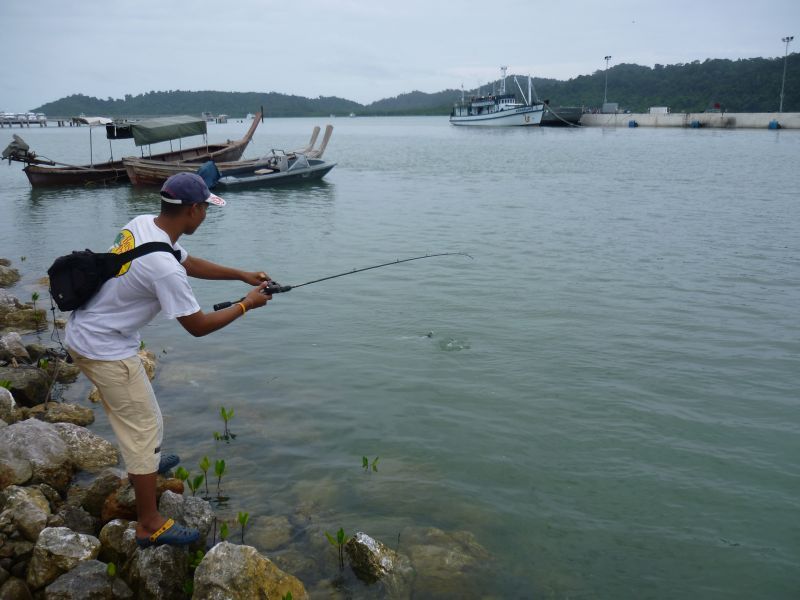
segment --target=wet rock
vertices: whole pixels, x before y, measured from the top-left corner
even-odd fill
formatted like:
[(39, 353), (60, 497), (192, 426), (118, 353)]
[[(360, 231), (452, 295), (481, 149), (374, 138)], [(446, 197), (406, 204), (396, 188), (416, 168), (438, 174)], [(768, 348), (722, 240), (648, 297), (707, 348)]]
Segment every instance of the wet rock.
[(137, 598), (141, 600), (170, 600), (174, 598), (183, 598), (185, 594), (183, 588), (184, 581), (188, 570), (188, 554), (185, 548), (166, 545), (162, 545), (136, 551), (130, 562), (128, 576), (128, 583), (136, 592)]
[(7, 380), (11, 383), (9, 388), (18, 406), (32, 407), (43, 402), (47, 399), (50, 387), (50, 382), (45, 372), (33, 366), (21, 366), (17, 367), (0, 367), (0, 380)]
[(10, 573), (6, 570), (4, 568), (0, 567), (0, 586), (1, 586), (9, 579), (10, 575)]
[(12, 329), (31, 331), (36, 331), (46, 326), (47, 322), (47, 315), (44, 309), (35, 309), (31, 306), (23, 305), (17, 303), (14, 305), (4, 304), (0, 304), (0, 327), (4, 327)]
[(60, 492), (65, 491), (74, 471), (67, 446), (56, 431), (55, 426), (35, 419), (27, 419), (0, 430), (0, 460), (6, 460), (10, 458), (28, 460), (32, 467), (31, 482), (36, 483), (46, 483)]
[(97, 558), (100, 547), (100, 543), (98, 539), (92, 536), (76, 533), (64, 527), (45, 528), (41, 533), (36, 543), (28, 570), (26, 581), (31, 590), (37, 590), (52, 583), (61, 575), (73, 569), (81, 562)]
[(94, 422), (94, 413), (92, 409), (68, 403), (50, 402), (46, 402), (31, 408), (28, 412), (28, 417), (37, 419), (51, 423), (70, 423), (75, 425), (84, 426), (89, 425)]
[[(107, 498), (103, 506), (100, 518), (103, 523), (116, 519), (136, 520), (135, 493), (133, 487), (126, 478), (122, 485)], [(164, 492), (170, 491), (176, 494), (182, 495), (184, 490), (183, 482), (177, 479), (168, 479), (158, 476), (156, 483), (156, 499), (159, 500)]]
[(96, 435), (87, 429), (71, 423), (62, 422), (53, 424), (55, 430), (67, 446), (70, 459), (75, 466), (83, 471), (98, 472), (104, 468), (116, 465), (119, 461), (119, 453), (116, 447), (106, 440)]
[(48, 517), (51, 513), (49, 502), (38, 488), (14, 486), (7, 487), (0, 495), (0, 505), (3, 517), (9, 519), (24, 537), (31, 542), (35, 542), (46, 525)]
[(35, 362), (42, 358), (49, 358), (49, 352), (48, 348), (41, 344), (37, 343), (29, 343), (25, 347), (30, 357), (31, 361)]
[(53, 380), (63, 384), (73, 383), (81, 373), (78, 367), (59, 358), (52, 359), (49, 359), (47, 369), (48, 376)]
[(0, 548), (0, 557), (9, 561), (7, 570), (12, 571), (15, 564), (27, 563), (30, 559), (33, 553), (34, 543), (23, 539), (8, 539)]
[(131, 599), (135, 596), (132, 591), (121, 578), (109, 576), (107, 572), (108, 565), (96, 560), (89, 560), (79, 564), (76, 568), (60, 576), (45, 589), (44, 600), (116, 600)]
[[(116, 469), (104, 469), (89, 485), (79, 498), (80, 504), (88, 513), (95, 517), (100, 518), (102, 514), (103, 507), (108, 497), (124, 484), (124, 480), (120, 471)], [(73, 488), (69, 489), (72, 493)]]
[(135, 539), (136, 522), (119, 519), (116, 519), (109, 522), (101, 529), (99, 539), (101, 543), (101, 547), (99, 555), (99, 559), (105, 562), (112, 562), (119, 567), (124, 566), (135, 553), (137, 549), (137, 545)]
[(62, 525), (75, 532), (94, 536), (97, 532), (97, 519), (81, 508), (65, 505), (58, 510), (55, 516), (59, 517)]
[(158, 506), (159, 511), (163, 516), (172, 518), (177, 522), (188, 527), (198, 529), (200, 533), (200, 546), (204, 548), (206, 540), (212, 529), (214, 514), (210, 503), (200, 498), (194, 497), (188, 497), (167, 490), (161, 495)]
[(260, 516), (253, 520), (247, 529), (247, 541), (263, 551), (272, 551), (284, 546), (290, 542), (292, 537), (292, 527), (287, 517), (282, 515), (276, 515), (274, 516)]
[(42, 493), (48, 501), (50, 508), (51, 512), (57, 511), (59, 507), (63, 502), (61, 496), (58, 491), (46, 484), (42, 483), (38, 485), (38, 488)]
[(213, 547), (205, 556), (195, 572), (193, 600), (249, 600), (253, 598), (283, 598), (287, 593), (291, 593), (294, 600), (308, 599), (308, 595), (303, 585), (297, 578), (282, 571), (272, 562), (258, 553), (253, 547), (222, 542)]
[(0, 600), (32, 600), (33, 598), (29, 589), (24, 580), (16, 577), (10, 577), (0, 588)]
[(345, 548), (354, 572), (363, 582), (372, 583), (382, 579), (390, 587), (396, 590), (407, 589), (412, 575), (412, 569), (409, 559), (398, 554), (379, 541), (362, 532), (358, 532), (346, 543)]
[(11, 392), (4, 387), (0, 387), (0, 419), (1, 419), (10, 424), (15, 422), (18, 420), (17, 415), (17, 405)]
[(21, 485), (29, 481), (32, 476), (32, 467), (30, 462), (26, 460), (9, 457), (4, 458), (0, 458), (0, 490), (3, 490), (12, 485)]
[(19, 334), (15, 332), (11, 332), (4, 335), (0, 336), (0, 359), (8, 361), (12, 359), (22, 362), (29, 363), (31, 358)]
[(18, 270), (11, 267), (10, 266), (0, 265), (0, 287), (9, 288), (20, 280), (20, 275)]
[(4, 257), (0, 257), (0, 266), (5, 266), (7, 267), (11, 266), (12, 262), (8, 259)]

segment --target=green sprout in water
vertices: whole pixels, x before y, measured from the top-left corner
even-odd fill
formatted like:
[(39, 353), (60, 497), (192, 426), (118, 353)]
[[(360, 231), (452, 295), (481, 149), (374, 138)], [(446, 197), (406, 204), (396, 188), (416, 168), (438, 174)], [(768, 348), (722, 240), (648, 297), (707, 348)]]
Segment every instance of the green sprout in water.
[(249, 519), (249, 513), (245, 512), (238, 512), (237, 520), (241, 526), (241, 541), (243, 545), (244, 543), (245, 527)]
[(217, 495), (219, 499), (221, 496), (221, 480), (225, 472), (226, 465), (224, 460), (220, 459), (215, 461), (215, 474), (218, 480), (217, 489)]
[(144, 351), (146, 346), (144, 340), (141, 340), (139, 346), (139, 351)]
[(229, 534), (229, 529), (227, 523), (228, 522), (223, 522), (220, 528), (220, 537), (222, 541), (226, 540)]
[(205, 478), (203, 474), (200, 474), (187, 482), (191, 491), (192, 491), (192, 496), (195, 496), (197, 491), (202, 484)]
[(204, 456), (199, 465), (205, 477), (205, 483), (206, 497), (209, 497), (208, 480), (207, 472), (210, 467), (210, 462), (207, 456)]
[(220, 409), (220, 415), (224, 423), (224, 433), (220, 435), (216, 431), (214, 437), (216, 441), (224, 440), (228, 443), (232, 440), (236, 438), (236, 435), (231, 432), (229, 428), (229, 422), (234, 415), (234, 409), (226, 410), (223, 405)]
[[(369, 460), (366, 456), (362, 456), (362, 468), (366, 471), (368, 471), (370, 467), (370, 464)], [(380, 457), (375, 457), (371, 464), (371, 468), (373, 472), (378, 472), (377, 464)]]
[(180, 480), (184, 482), (189, 478), (189, 473), (183, 466), (179, 466), (176, 470), (175, 472), (175, 476)]
[(331, 545), (338, 548), (338, 553), (340, 570), (344, 570), (344, 546), (350, 540), (345, 534), (343, 528), (341, 528), (337, 531), (336, 538), (326, 531), (325, 535)]

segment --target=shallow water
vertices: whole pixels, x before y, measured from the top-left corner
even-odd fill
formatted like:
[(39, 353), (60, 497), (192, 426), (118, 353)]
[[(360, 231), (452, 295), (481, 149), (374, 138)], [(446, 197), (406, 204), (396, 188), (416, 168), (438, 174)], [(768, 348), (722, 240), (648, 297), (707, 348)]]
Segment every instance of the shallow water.
[[(224, 264), (266, 270), (280, 283), (295, 284), (335, 273), (426, 253), (462, 251), (474, 256), (431, 258), (328, 281), (290, 292), (208, 338), (193, 339), (175, 323), (158, 320), (142, 332), (146, 343), (161, 359), (155, 384), (165, 417), (167, 444), (195, 474), (201, 456), (227, 459), (228, 513), (292, 515), (293, 539), (288, 549), (316, 557), (298, 573), (311, 589), (324, 590), (336, 576), (335, 555), (320, 531), (362, 530), (408, 553), (414, 527), (470, 532), (493, 556), (489, 569), (447, 583), (454, 596), (586, 598), (791, 598), (800, 591), (798, 508), (800, 305), (800, 135), (787, 131), (545, 129), (477, 130), (451, 127), (442, 118), (339, 118), (325, 158), (339, 163), (321, 184), (226, 193), (230, 206), (210, 213), (201, 230), (181, 242), (189, 251)], [(76, 248), (104, 249), (128, 218), (158, 209), (156, 192), (125, 187), (32, 192), (18, 165), (1, 167), (0, 251), (25, 272), (16, 294), (26, 299), (54, 256)], [(86, 162), (88, 129), (14, 129), (38, 152), (63, 161)], [(265, 121), (246, 155), (303, 145), (318, 118)], [(195, 282), (201, 306), (239, 297), (245, 290), (235, 282)], [(233, 444), (214, 443), (220, 405), (235, 408)], [(211, 141), (240, 136), (245, 123), (210, 124)], [(339, 583), (355, 598), (374, 594), (350, 578)], [(446, 591), (419, 580), (418, 597), (442, 595)], [(108, 153), (99, 131), (94, 134), (95, 159), (106, 159)], [(67, 400), (83, 399), (87, 388), (81, 383), (64, 391)], [(363, 456), (380, 457), (377, 473), (361, 470)], [(94, 430), (111, 435), (100, 412)]]

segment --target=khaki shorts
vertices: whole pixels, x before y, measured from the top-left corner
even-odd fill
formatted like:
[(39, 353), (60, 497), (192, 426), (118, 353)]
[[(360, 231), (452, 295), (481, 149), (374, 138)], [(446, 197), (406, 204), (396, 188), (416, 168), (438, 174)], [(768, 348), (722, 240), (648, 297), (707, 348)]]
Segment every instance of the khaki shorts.
[(163, 435), (163, 425), (162, 416), (155, 395), (140, 358), (136, 356), (120, 360), (101, 361), (81, 356), (73, 350), (69, 350), (75, 364), (99, 390), (101, 401), (112, 428), (117, 438), (128, 473), (138, 475), (155, 473), (158, 469)]

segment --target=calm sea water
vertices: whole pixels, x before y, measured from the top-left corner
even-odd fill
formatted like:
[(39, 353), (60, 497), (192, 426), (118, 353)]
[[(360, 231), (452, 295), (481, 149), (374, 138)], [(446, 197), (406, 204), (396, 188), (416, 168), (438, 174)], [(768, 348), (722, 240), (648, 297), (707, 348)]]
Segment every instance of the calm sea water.
[[(442, 118), (339, 118), (325, 158), (339, 163), (324, 182), (303, 187), (227, 192), (228, 208), (212, 211), (198, 233), (181, 241), (190, 252), (228, 265), (267, 270), (280, 283), (293, 284), (369, 265), (429, 253), (461, 251), (474, 256), (431, 258), (328, 281), (284, 294), (221, 332), (194, 340), (175, 323), (159, 319), (142, 332), (147, 346), (161, 357), (156, 387), (165, 416), (168, 449), (179, 451), (191, 471), (203, 455), (227, 460), (228, 511), (246, 510), (255, 516), (290, 515), (302, 504), (320, 529), (363, 530), (401, 551), (410, 526), (470, 531), (494, 559), (470, 579), (455, 578), (437, 591), (420, 585), (415, 596), (546, 598), (796, 598), (800, 592), (800, 424), (800, 235), (800, 133), (783, 131), (544, 129), (480, 130), (453, 128)], [(128, 218), (157, 210), (157, 192), (122, 187), (32, 192), (18, 165), (0, 167), (0, 252), (25, 271), (16, 293), (26, 300), (54, 256), (76, 248), (104, 249)], [(62, 161), (88, 160), (88, 129), (14, 129), (38, 152)], [(336, 574), (334, 551), (318, 536), (295, 528), (291, 549), (316, 558), (299, 573), (310, 588), (325, 591)], [(326, 119), (285, 119), (264, 122), (247, 156), (305, 144), (312, 127)], [(197, 281), (194, 288), (203, 307), (244, 295), (240, 283)], [(235, 443), (215, 446), (211, 432), (221, 430), (220, 405), (234, 408)], [(240, 137), (246, 124), (209, 125), (211, 141)], [(353, 598), (373, 593), (350, 578), (339, 584)], [(87, 386), (81, 382), (64, 391), (64, 399), (83, 402)], [(95, 158), (107, 158), (107, 145), (99, 130), (94, 135)], [(377, 473), (361, 470), (363, 456), (380, 457)], [(112, 436), (101, 413), (94, 430)], [(133, 154), (133, 147), (117, 146), (114, 155)]]

